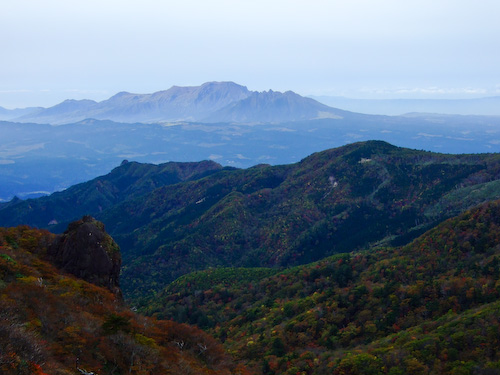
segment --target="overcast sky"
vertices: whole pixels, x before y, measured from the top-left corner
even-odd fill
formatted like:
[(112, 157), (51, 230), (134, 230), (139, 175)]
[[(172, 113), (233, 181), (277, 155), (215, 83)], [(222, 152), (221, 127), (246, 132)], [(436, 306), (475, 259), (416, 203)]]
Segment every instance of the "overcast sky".
[(1, 0), (0, 7), (0, 105), (7, 108), (33, 106), (51, 106), (67, 98), (103, 100), (120, 91), (149, 93), (177, 86), (199, 85), (208, 81), (233, 81), (254, 90), (291, 90), (303, 95), (341, 95), (360, 98), (449, 98), (500, 95), (500, 0), (178, 0)]

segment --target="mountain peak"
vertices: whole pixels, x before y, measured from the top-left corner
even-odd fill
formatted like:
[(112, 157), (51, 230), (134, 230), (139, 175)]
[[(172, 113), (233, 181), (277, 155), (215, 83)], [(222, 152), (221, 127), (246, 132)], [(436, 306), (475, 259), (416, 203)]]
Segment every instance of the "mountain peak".
[(248, 90), (246, 86), (243, 86), (236, 83), (232, 81), (210, 81), (212, 82), (207, 82), (203, 83), (200, 87), (231, 87), (238, 88), (246, 90)]
[(173, 86), (169, 89), (148, 94), (136, 94), (124, 91), (118, 93), (108, 99), (98, 103), (88, 100), (77, 101), (69, 100), (52, 107), (48, 108), (18, 119), (24, 121), (57, 124), (76, 122), (88, 118), (130, 123), (138, 122), (186, 121), (219, 122), (279, 122), (312, 119), (326, 116), (331, 117), (339, 111), (308, 98), (303, 97), (291, 91), (282, 92), (270, 90), (261, 92), (251, 91), (246, 87), (230, 81), (211, 81), (198, 86)]
[(122, 91), (120, 92), (119, 92), (114, 95), (110, 98), (108, 100), (116, 98), (116, 99), (131, 95), (133, 94), (131, 93), (126, 91)]

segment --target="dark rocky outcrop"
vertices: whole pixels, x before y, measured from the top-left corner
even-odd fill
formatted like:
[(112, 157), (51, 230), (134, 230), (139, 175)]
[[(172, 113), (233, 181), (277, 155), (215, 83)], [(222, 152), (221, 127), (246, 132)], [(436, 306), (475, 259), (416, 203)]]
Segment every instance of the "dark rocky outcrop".
[(70, 223), (67, 230), (61, 235), (57, 236), (51, 245), (48, 250), (48, 255), (53, 263), (61, 269), (80, 278), (96, 285), (105, 287), (118, 295), (122, 295), (119, 286), (119, 277), (121, 262), (121, 256), (119, 247), (111, 237), (105, 231), (104, 224), (96, 220), (90, 216), (85, 216), (80, 220)]

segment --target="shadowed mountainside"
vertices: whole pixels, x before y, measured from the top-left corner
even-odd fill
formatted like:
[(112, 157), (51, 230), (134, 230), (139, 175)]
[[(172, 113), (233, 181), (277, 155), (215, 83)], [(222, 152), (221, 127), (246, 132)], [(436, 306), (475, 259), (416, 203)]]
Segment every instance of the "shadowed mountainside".
[(108, 174), (74, 186), (46, 197), (27, 200), (15, 200), (0, 206), (0, 226), (13, 226), (22, 224), (45, 228), (49, 227), (56, 232), (62, 232), (68, 223), (84, 215), (94, 215), (125, 200), (148, 193), (159, 187), (204, 177), (223, 168), (213, 161), (207, 161), (188, 163), (179, 163), (171, 162), (157, 165), (123, 161), (121, 166), (114, 169)]
[[(277, 166), (259, 165), (245, 170), (221, 167), (211, 162), (157, 166), (127, 163), (100, 179), (129, 192), (97, 214), (121, 248), (124, 268), (121, 277), (125, 297), (143, 312), (194, 324), (204, 328), (224, 342), (227, 350), (258, 374), (420, 374), (494, 373), (499, 368), (500, 226), (500, 154), (448, 155), (401, 148), (379, 141), (367, 141), (316, 153), (295, 164)], [(172, 323), (135, 324), (135, 315), (120, 308), (121, 301), (107, 291), (79, 280), (76, 291), (58, 286), (65, 279), (55, 275), (43, 260), (52, 252), (47, 248), (54, 240), (53, 234), (24, 227), (0, 229), (0, 301), (5, 323), (0, 323), (1, 353), (12, 353), (0, 365), (13, 366), (17, 372), (66, 367), (78, 350), (85, 351), (84, 367), (111, 374), (116, 369), (161, 373), (165, 363), (152, 360), (159, 355), (172, 357), (173, 373), (183, 373), (186, 359), (195, 373), (244, 373), (245, 369), (230, 363), (212, 338), (193, 328)], [(22, 220), (51, 211), (61, 202), (52, 195), (43, 199), (12, 202), (0, 209), (0, 214)], [(75, 315), (49, 295), (54, 292), (68, 303), (83, 306), (88, 324), (79, 323), (83, 315)], [(84, 198), (96, 190), (97, 178), (71, 193)], [(157, 181), (154, 176), (171, 176), (172, 170), (180, 181)], [(54, 303), (66, 315), (62, 320), (53, 310)], [(87, 222), (83, 220), (70, 226), (68, 232)], [(182, 348), (189, 341), (190, 355)], [(102, 291), (111, 297), (96, 298)], [(162, 348), (169, 343), (174, 352)], [(133, 184), (126, 182), (133, 175)]]

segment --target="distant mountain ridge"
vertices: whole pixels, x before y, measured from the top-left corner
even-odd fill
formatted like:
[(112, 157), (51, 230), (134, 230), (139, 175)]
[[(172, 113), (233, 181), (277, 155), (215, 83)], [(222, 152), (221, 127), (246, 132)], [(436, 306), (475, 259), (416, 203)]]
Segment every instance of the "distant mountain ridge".
[[(442, 115), (382, 116), (357, 114), (338, 110), (342, 118), (324, 118), (313, 120), (298, 120), (281, 123), (265, 123), (259, 124), (186, 122), (170, 123), (129, 123), (106, 120), (86, 120), (62, 126), (30, 123), (0, 122), (0, 130), (2, 145), (0, 149), (0, 202), (10, 201), (15, 195), (22, 199), (31, 198), (58, 191), (107, 173), (120, 164), (125, 159), (146, 163), (160, 164), (169, 161), (189, 162), (203, 160), (213, 160), (222, 165), (243, 168), (263, 163), (275, 165), (296, 162), (314, 152), (355, 142), (376, 139), (385, 141), (398, 146), (445, 153), (469, 153), (500, 152), (500, 116), (464, 116)], [(319, 114), (334, 117), (335, 112)], [(263, 112), (256, 109), (260, 116)]]
[(290, 91), (283, 93), (270, 90), (266, 92), (249, 91), (247, 87), (231, 82), (208, 82), (198, 86), (181, 87), (174, 86), (167, 90), (157, 92), (150, 94), (137, 94), (126, 92), (121, 92), (104, 101), (98, 102), (90, 100), (68, 100), (49, 108), (38, 109), (15, 118), (14, 121), (56, 124), (63, 124), (80, 121), (88, 118), (126, 122), (130, 123), (137, 122), (194, 121), (211, 122), (236, 122), (240, 123), (257, 122), (277, 122), (323, 118), (327, 117), (332, 118), (341, 117), (342, 111), (334, 109), (309, 98), (305, 98)]
[(3, 121), (7, 121), (11, 120), (27, 115), (35, 113), (44, 109), (45, 108), (39, 107), (18, 108), (14, 109), (7, 109), (3, 107), (0, 107), (0, 120)]
[(169, 89), (147, 94), (120, 92), (101, 102), (86, 99), (82, 100), (68, 99), (49, 108), (36, 107), (9, 109), (0, 107), (0, 121), (28, 122), (59, 125), (77, 122), (87, 119), (109, 120), (129, 123), (142, 122), (146, 123), (192, 121), (211, 123), (224, 122), (247, 123), (278, 122), (309, 120), (321, 118), (342, 118), (350, 112), (364, 114), (397, 116), (409, 113), (428, 113), (458, 115), (500, 116), (500, 96), (465, 99), (358, 99), (330, 96), (301, 96), (292, 91), (280, 92), (271, 90), (259, 92), (250, 90), (246, 87), (233, 82), (207, 82), (199, 86), (173, 86)]

